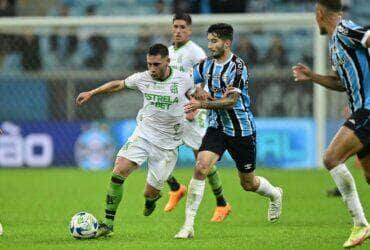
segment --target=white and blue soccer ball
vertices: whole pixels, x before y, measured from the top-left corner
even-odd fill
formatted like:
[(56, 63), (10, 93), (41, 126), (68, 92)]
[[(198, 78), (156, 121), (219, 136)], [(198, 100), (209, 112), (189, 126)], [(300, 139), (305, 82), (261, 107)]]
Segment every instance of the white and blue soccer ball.
[(79, 239), (86, 239), (93, 238), (96, 234), (98, 227), (98, 222), (96, 218), (91, 214), (86, 212), (79, 212), (72, 217), (70, 224), (70, 232), (73, 237)]

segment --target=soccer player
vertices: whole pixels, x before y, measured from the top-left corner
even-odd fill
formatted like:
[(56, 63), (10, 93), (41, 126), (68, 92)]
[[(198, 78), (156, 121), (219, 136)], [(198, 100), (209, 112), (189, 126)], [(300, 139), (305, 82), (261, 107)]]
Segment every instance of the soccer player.
[[(194, 42), (190, 40), (192, 20), (190, 15), (185, 13), (174, 14), (172, 26), (173, 45), (169, 47), (170, 66), (184, 72), (191, 74), (194, 66), (206, 57), (204, 50)], [(192, 149), (196, 158), (200, 146), (206, 129), (206, 110), (202, 109), (187, 113), (184, 125), (184, 131), (183, 138), (184, 144)], [(209, 183), (216, 198), (216, 202), (217, 206), (212, 217), (211, 221), (216, 222), (220, 222), (224, 220), (231, 211), (231, 207), (226, 201), (223, 195), (223, 189), (220, 178), (218, 174), (216, 166), (213, 166), (211, 171), (207, 176)], [(167, 212), (172, 211), (186, 192), (186, 187), (180, 184), (172, 174), (167, 182), (169, 184), (171, 192), (169, 200), (164, 209)]]
[(357, 154), (361, 162), (367, 182), (370, 184), (370, 74), (370, 31), (365, 29), (349, 20), (342, 19), (341, 12), (342, 5), (340, 0), (318, 0), (316, 7), (316, 20), (321, 33), (329, 36), (330, 40), (329, 45), (331, 62), (334, 73), (333, 75), (320, 75), (311, 71), (307, 66), (300, 64), (293, 67), (293, 73), (297, 82), (314, 82), (329, 89), (339, 91), (346, 91), (348, 98), (352, 114), (346, 121), (336, 134), (326, 151), (323, 160), (325, 166), (328, 170), (340, 192), (345, 203), (353, 219), (354, 226), (348, 240), (344, 243), (343, 247), (348, 248), (358, 245), (370, 237), (370, 228), (366, 219), (356, 188), (355, 182), (351, 174), (345, 165), (345, 161), (352, 155)]
[(204, 193), (205, 179), (214, 164), (222, 157), (223, 153), (227, 150), (235, 162), (239, 173), (240, 183), (244, 190), (255, 192), (270, 199), (270, 205), (268, 211), (268, 220), (273, 222), (279, 219), (282, 208), (282, 189), (271, 185), (267, 179), (254, 175), (256, 156), (256, 129), (253, 116), (250, 107), (250, 99), (248, 93), (248, 74), (246, 66), (242, 59), (232, 53), (231, 48), (233, 37), (233, 29), (229, 24), (219, 23), (210, 26), (207, 31), (208, 47), (212, 56), (196, 65), (193, 74), (193, 79), (197, 87), (196, 98), (203, 92), (203, 88), (206, 84), (213, 100), (197, 100), (192, 98), (185, 108), (185, 112), (190, 112), (199, 109), (208, 109), (208, 127), (198, 154), (194, 174), (190, 182), (186, 205), (185, 217), (185, 224), (174, 238), (190, 238), (194, 236), (194, 220)]
[(105, 220), (99, 225), (96, 237), (112, 234), (115, 215), (122, 198), (124, 181), (131, 173), (147, 160), (148, 166), (148, 172), (146, 185), (144, 193), (145, 201), (144, 215), (148, 216), (154, 211), (157, 201), (161, 196), (160, 191), (175, 166), (178, 154), (177, 149), (182, 143), (184, 112), (183, 107), (187, 100), (184, 96), (195, 87), (189, 75), (169, 67), (168, 48), (161, 44), (155, 44), (149, 48), (147, 55), (147, 71), (131, 75), (124, 80), (111, 81), (95, 89), (79, 94), (76, 104), (81, 105), (88, 101), (91, 97), (97, 94), (119, 91), (125, 88), (135, 89), (143, 93), (144, 99), (143, 107), (138, 114), (138, 124), (133, 134), (118, 153), (106, 196)]

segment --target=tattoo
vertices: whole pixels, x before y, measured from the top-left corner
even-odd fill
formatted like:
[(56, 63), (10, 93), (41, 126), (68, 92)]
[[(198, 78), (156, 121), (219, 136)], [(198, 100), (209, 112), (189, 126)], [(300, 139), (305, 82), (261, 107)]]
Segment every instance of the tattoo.
[(227, 95), (229, 96), (216, 100), (209, 100), (201, 101), (201, 109), (229, 109), (233, 108), (233, 107), (237, 101), (238, 97), (239, 97), (239, 93), (231, 93)]

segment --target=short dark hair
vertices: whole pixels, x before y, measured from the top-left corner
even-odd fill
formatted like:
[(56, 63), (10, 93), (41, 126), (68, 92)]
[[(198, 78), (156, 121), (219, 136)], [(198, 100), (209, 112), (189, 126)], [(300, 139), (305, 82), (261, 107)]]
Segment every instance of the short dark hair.
[(158, 43), (151, 46), (148, 50), (148, 55), (154, 56), (159, 55), (161, 55), (162, 59), (164, 57), (167, 57), (169, 54), (168, 48), (165, 45), (161, 44)]
[(339, 12), (342, 11), (343, 7), (341, 0), (317, 0), (317, 3), (325, 7), (327, 10), (335, 12)]
[(216, 34), (217, 37), (223, 40), (233, 40), (233, 28), (231, 25), (224, 23), (218, 23), (210, 26), (207, 31), (207, 34)]
[(173, 23), (176, 20), (183, 20), (185, 21), (187, 25), (192, 25), (192, 21), (191, 16), (187, 13), (175, 13), (173, 17)]

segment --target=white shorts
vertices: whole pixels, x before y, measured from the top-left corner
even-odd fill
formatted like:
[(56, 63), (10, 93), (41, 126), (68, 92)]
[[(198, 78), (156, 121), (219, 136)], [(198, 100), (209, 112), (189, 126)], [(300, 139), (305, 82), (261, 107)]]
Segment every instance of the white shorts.
[(158, 190), (162, 189), (164, 184), (172, 172), (177, 162), (178, 152), (177, 148), (172, 150), (166, 150), (158, 147), (152, 143), (138, 136), (134, 133), (128, 140), (124, 146), (120, 150), (117, 155), (118, 156), (126, 158), (131, 161), (137, 163), (140, 167), (146, 160), (148, 164), (148, 168), (147, 183)]
[(207, 114), (205, 110), (201, 110), (196, 116), (194, 120), (192, 121), (185, 120), (184, 125), (183, 140), (184, 144), (190, 147), (194, 150), (198, 150), (200, 148), (202, 141), (203, 136), (205, 135), (206, 129), (206, 118)]

